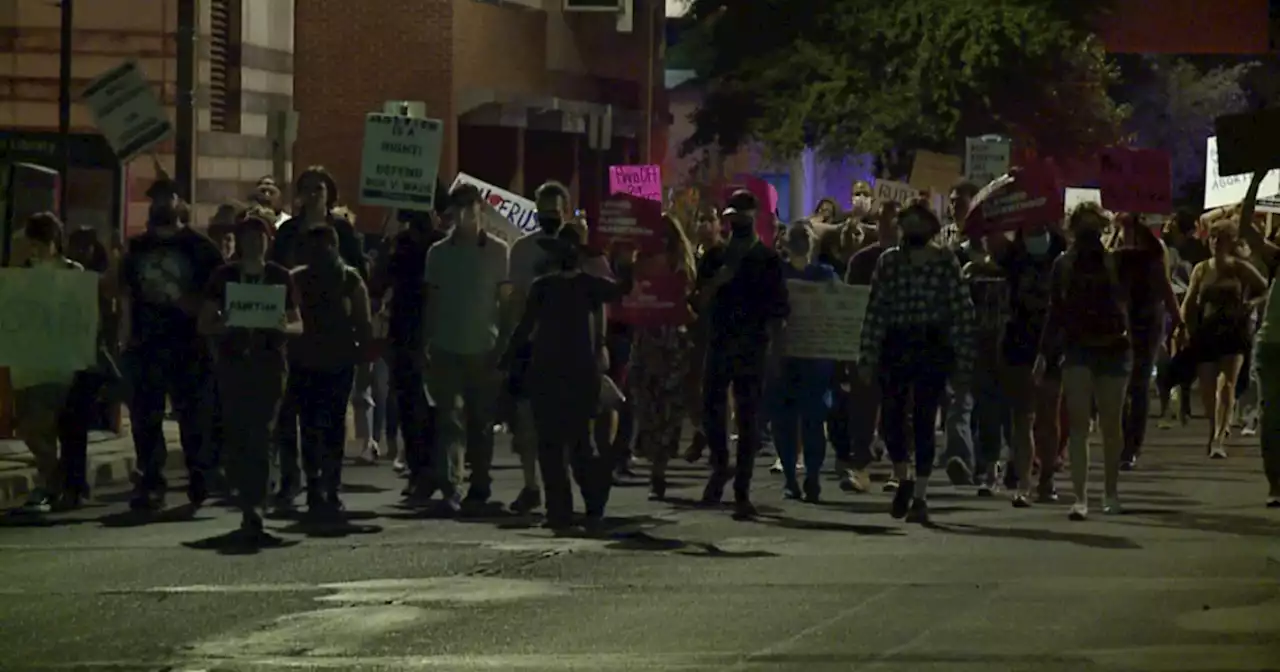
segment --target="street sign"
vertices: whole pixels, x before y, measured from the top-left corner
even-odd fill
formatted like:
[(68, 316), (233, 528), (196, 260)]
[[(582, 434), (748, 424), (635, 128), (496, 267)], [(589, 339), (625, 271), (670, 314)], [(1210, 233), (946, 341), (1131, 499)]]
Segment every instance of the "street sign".
[(433, 208), (443, 137), (443, 124), (440, 120), (374, 113), (366, 115), (359, 201), (365, 205), (414, 210), (428, 210)]
[(173, 125), (166, 111), (136, 61), (128, 61), (100, 76), (87, 86), (82, 96), (94, 117), (96, 124), (120, 160), (124, 162), (145, 151), (166, 138), (173, 132)]

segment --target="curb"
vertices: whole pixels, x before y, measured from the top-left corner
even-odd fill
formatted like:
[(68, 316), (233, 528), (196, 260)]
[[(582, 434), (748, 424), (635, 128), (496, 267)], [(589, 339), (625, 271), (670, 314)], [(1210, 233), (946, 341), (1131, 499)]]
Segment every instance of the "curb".
[[(91, 453), (88, 458), (88, 478), (90, 487), (94, 490), (115, 484), (129, 481), (136, 465), (136, 458), (131, 446), (125, 446)], [(24, 468), (10, 469), (0, 472), (0, 508), (7, 508), (19, 504), (30, 492), (34, 486), (36, 471), (34, 466), (29, 465)]]

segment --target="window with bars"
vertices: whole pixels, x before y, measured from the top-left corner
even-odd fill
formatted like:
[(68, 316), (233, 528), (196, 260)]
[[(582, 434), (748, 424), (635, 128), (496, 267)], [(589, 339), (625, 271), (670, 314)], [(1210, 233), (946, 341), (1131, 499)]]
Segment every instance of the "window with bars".
[(241, 0), (211, 0), (209, 48), (210, 75), (209, 92), (210, 127), (212, 131), (227, 132), (239, 132), (241, 114), (239, 93), (240, 89), (240, 40)]

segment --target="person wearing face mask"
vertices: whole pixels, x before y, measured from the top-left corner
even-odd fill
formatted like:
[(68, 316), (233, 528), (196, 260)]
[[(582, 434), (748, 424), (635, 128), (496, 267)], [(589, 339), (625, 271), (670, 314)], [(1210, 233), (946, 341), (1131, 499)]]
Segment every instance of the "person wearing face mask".
[[(832, 404), (832, 384), (835, 368), (835, 361), (793, 358), (783, 358), (777, 371), (765, 387), (776, 447), (785, 479), (784, 494), (787, 498), (816, 503), (820, 500), (820, 476), (826, 448), (825, 423)], [(820, 283), (836, 283), (840, 278), (830, 266), (811, 261), (815, 242), (814, 231), (808, 222), (795, 222), (788, 228), (784, 243), (788, 262), (784, 270), (784, 279)], [(803, 488), (797, 478), (796, 462), (799, 454), (803, 454), (805, 477)], [(784, 328), (782, 338), (787, 336)]]
[[(550, 181), (540, 186), (534, 193), (540, 230), (524, 235), (511, 246), (509, 256), (509, 272), (512, 292), (506, 308), (511, 313), (503, 317), (506, 323), (517, 323), (522, 315), (533, 284), (538, 277), (555, 271), (554, 261), (540, 241), (556, 237), (572, 216), (569, 191), (562, 183)], [(515, 352), (507, 369), (509, 376), (508, 387), (515, 400), (513, 448), (520, 458), (524, 481), (523, 488), (510, 508), (516, 513), (527, 513), (542, 507), (542, 494), (538, 479), (538, 438), (529, 401), (521, 388), (530, 353), (526, 344), (526, 351)]]
[(848, 222), (856, 226), (860, 226), (874, 215), (874, 202), (872, 186), (867, 182), (860, 180), (854, 182), (851, 188), (851, 208), (849, 214)]
[(128, 402), (132, 434), (140, 473), (130, 505), (135, 510), (163, 509), (166, 484), (164, 474), (167, 452), (163, 430), (166, 396), (178, 417), (181, 444), (189, 476), (187, 499), (194, 505), (202, 504), (208, 495), (207, 471), (215, 464), (206, 434), (207, 394), (210, 388), (210, 356), (197, 328), (197, 317), (203, 302), (203, 291), (214, 271), (225, 262), (218, 248), (210, 239), (182, 223), (184, 207), (172, 183), (162, 178), (147, 191), (151, 201), (146, 232), (130, 240), (128, 250), (121, 263), (122, 309), (122, 368), (130, 378), (132, 397)]
[(1011, 415), (1011, 444), (1012, 462), (1005, 475), (1005, 485), (1011, 488), (1014, 505), (1020, 507), (1030, 505), (1032, 465), (1038, 455), (1041, 466), (1036, 493), (1039, 500), (1046, 503), (1057, 500), (1054, 484), (1054, 470), (1059, 446), (1061, 385), (1059, 368), (1052, 362), (1039, 381), (1033, 380), (1032, 373), (1050, 301), (1050, 283), (1052, 264), (1067, 250), (1067, 242), (1055, 223), (1051, 227), (1037, 221), (1016, 231), (1012, 243), (997, 259), (1008, 284), (1009, 314), (1001, 345), (1001, 374), (1003, 393)]
[[(702, 494), (703, 505), (716, 505), (722, 500), (725, 486), (733, 480), (736, 517), (752, 517), (757, 513), (749, 497), (755, 458), (761, 446), (761, 406), (765, 376), (779, 364), (778, 332), (790, 311), (780, 255), (761, 243), (754, 232), (758, 203), (753, 193), (740, 189), (731, 195), (722, 216), (730, 225), (731, 238), (725, 246), (708, 250), (698, 267), (694, 304), (700, 312), (706, 311), (709, 329), (703, 392), (703, 426), (711, 453), (712, 474)], [(734, 396), (738, 437), (736, 472), (730, 470), (727, 428), (728, 395), (731, 389)]]
[[(975, 358), (973, 301), (954, 253), (929, 244), (942, 228), (937, 218), (923, 203), (909, 205), (898, 218), (902, 244), (883, 253), (875, 267), (862, 335), (859, 374), (865, 384), (878, 379), (882, 396), (881, 409), (886, 446), (893, 462), (894, 476), (900, 483), (892, 502), (891, 516), (921, 523), (928, 522), (927, 488), (935, 456), (935, 419), (948, 379), (956, 390), (967, 392)], [(916, 477), (910, 478), (912, 456), (908, 454), (907, 432), (913, 437)], [(906, 419), (911, 404), (911, 420)]]

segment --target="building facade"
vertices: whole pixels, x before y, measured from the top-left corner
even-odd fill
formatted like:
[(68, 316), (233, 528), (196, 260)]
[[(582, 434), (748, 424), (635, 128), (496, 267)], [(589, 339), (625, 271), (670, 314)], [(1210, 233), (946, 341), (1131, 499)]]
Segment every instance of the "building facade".
[[(293, 0), (113, 0), (101, 2), (81, 1), (74, 4), (72, 43), (72, 98), (94, 78), (125, 60), (136, 59), (154, 85), (156, 93), (174, 115), (178, 98), (178, 1), (195, 2), (198, 30), (196, 57), (196, 105), (194, 222), (203, 223), (223, 200), (243, 199), (260, 176), (274, 173), (284, 179), (292, 173), (288, 152), (286, 113), (293, 108)], [(59, 83), (60, 11), (57, 3), (44, 0), (6, 0), (0, 3), (0, 148), (0, 161), (37, 160), (46, 153), (55, 161)], [(69, 201), (68, 219), (72, 225), (93, 225), (108, 235), (114, 226), (125, 236), (140, 232), (146, 216), (145, 191), (158, 165), (171, 175), (175, 172), (173, 138), (155, 148), (155, 154), (134, 159), (126, 166), (104, 166), (101, 151), (86, 151), (65, 180)], [(76, 99), (72, 107), (71, 125), (78, 144), (97, 149), (103, 146), (88, 109)]]
[[(474, 0), (311, 0), (298, 3), (296, 18), (295, 101), (298, 115), (297, 165), (324, 165), (337, 177), (343, 200), (356, 208), (359, 229), (378, 232), (383, 210), (359, 207), (353, 191), (358, 185), (364, 115), (382, 110), (386, 100), (423, 101), (428, 117), (444, 120), (446, 129), (439, 177), (448, 185), (460, 170), (502, 188), (528, 196), (543, 180), (554, 179), (569, 185), (579, 203), (589, 206), (603, 189), (607, 165), (640, 161), (645, 138), (658, 158), (665, 151), (661, 43), (655, 29), (663, 20), (663, 2), (635, 0), (630, 30), (620, 29), (619, 15), (611, 12), (565, 12), (563, 0), (478, 1)], [(607, 114), (612, 117), (611, 149), (595, 152), (588, 141), (591, 119)]]

